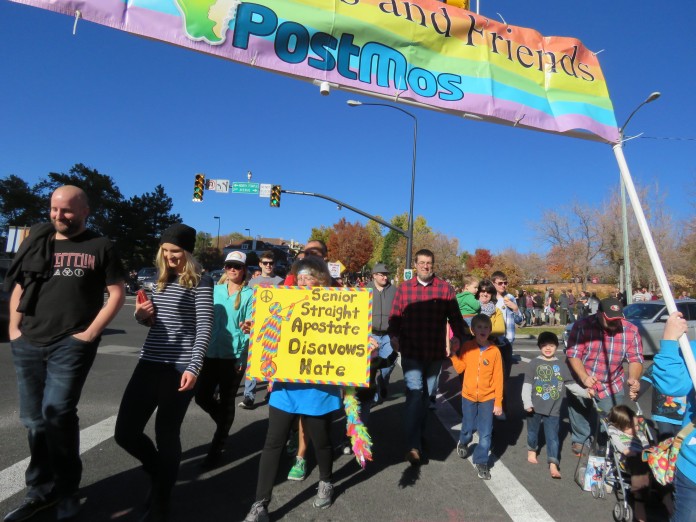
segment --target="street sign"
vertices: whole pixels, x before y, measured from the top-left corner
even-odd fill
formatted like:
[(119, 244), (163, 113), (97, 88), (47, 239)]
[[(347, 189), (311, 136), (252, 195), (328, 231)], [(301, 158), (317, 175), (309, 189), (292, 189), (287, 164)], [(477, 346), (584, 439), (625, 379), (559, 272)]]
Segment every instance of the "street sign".
[(217, 186), (217, 180), (213, 179), (209, 179), (205, 180), (205, 189), (209, 191), (215, 191)]
[(217, 178), (216, 183), (215, 191), (219, 193), (229, 193), (229, 189), (230, 181), (225, 179), (218, 179)]
[(259, 197), (266, 198), (270, 198), (271, 188), (272, 184), (260, 184), (259, 187), (260, 187), (259, 192)]
[(413, 269), (405, 269), (403, 274), (404, 281), (407, 281), (413, 278)]
[(255, 194), (259, 194), (259, 183), (245, 182), (232, 182), (231, 193)]
[(328, 266), (330, 274), (333, 278), (339, 278), (346, 268), (340, 261), (333, 262), (328, 262)]

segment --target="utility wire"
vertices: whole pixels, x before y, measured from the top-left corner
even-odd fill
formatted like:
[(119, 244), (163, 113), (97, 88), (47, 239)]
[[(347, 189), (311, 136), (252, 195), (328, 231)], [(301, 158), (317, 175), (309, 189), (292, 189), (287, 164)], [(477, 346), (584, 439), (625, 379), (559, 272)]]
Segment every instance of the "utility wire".
[(640, 139), (646, 139), (663, 140), (684, 141), (696, 141), (696, 138), (692, 137), (666, 137), (644, 136), (639, 136)]

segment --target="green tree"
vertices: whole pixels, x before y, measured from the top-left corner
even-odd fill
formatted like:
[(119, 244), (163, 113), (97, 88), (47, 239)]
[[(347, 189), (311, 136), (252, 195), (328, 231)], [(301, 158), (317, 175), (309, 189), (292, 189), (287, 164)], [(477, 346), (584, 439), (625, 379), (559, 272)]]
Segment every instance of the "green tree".
[(31, 186), (22, 179), (15, 175), (11, 175), (6, 178), (0, 180), (0, 227), (3, 231), (9, 226), (24, 226), (28, 227), (42, 221), (49, 221), (49, 200), (44, 187), (41, 183)]
[(152, 265), (158, 248), (158, 242), (152, 238), (159, 238), (164, 231), (173, 224), (182, 222), (179, 214), (172, 214), (173, 200), (166, 194), (162, 185), (157, 185), (153, 192), (146, 193), (141, 196), (133, 196), (127, 201), (122, 203), (121, 219), (118, 234), (115, 239), (124, 263), (130, 268), (136, 268)]
[(314, 240), (320, 240), (327, 244), (328, 244), (329, 236), (332, 230), (323, 225), (319, 227), (315, 227), (311, 229), (310, 237), (308, 238), (307, 242)]
[(94, 169), (88, 167), (81, 163), (77, 163), (70, 169), (68, 174), (49, 172), (47, 186), (51, 192), (62, 185), (74, 185), (83, 189), (89, 198), (90, 214), (87, 226), (99, 233), (118, 240), (121, 231), (119, 223), (124, 213), (124, 199), (122, 193), (115, 184), (113, 178)]

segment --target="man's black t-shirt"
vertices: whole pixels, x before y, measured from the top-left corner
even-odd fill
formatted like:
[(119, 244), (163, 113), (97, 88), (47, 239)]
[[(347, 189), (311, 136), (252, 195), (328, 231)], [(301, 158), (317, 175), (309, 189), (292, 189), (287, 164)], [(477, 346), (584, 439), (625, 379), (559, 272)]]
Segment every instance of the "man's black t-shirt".
[(65, 240), (54, 240), (53, 276), (41, 286), (34, 316), (25, 315), (21, 324), (22, 335), (30, 342), (38, 346), (46, 346), (65, 337), (85, 330), (92, 322), (103, 306), (105, 287), (123, 280), (124, 272), (119, 256), (110, 240), (91, 231), (87, 230), (78, 236)]

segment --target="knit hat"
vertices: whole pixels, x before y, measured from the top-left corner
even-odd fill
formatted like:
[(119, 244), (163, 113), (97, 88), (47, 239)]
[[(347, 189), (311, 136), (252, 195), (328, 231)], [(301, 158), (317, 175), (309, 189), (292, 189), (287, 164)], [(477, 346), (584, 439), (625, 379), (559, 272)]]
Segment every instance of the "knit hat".
[(537, 345), (540, 347), (549, 344), (553, 344), (558, 347), (559, 343), (559, 339), (555, 333), (549, 331), (545, 331), (540, 333), (537, 340)]
[(193, 252), (195, 246), (196, 234), (196, 229), (182, 223), (177, 223), (167, 228), (163, 233), (160, 239), (160, 245), (164, 243), (171, 243), (191, 253)]

